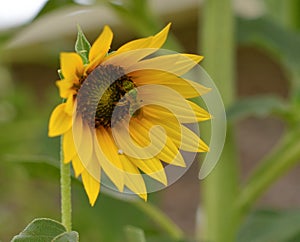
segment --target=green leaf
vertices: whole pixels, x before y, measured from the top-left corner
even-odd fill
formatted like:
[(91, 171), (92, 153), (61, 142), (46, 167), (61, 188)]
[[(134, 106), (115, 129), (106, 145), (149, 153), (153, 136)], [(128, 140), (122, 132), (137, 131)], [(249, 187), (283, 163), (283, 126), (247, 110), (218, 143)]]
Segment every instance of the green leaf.
[(270, 20), (266, 18), (252, 20), (238, 19), (238, 28), (237, 37), (239, 42), (243, 44), (256, 44), (265, 48), (271, 51), (276, 55), (280, 55), (282, 57), (291, 64), (295, 65), (300, 63), (300, 34), (290, 31)]
[(88, 64), (89, 62), (89, 57), (88, 59), (89, 53), (91, 46), (89, 42), (82, 31), (81, 27), (78, 24), (78, 30), (77, 39), (75, 44), (75, 48), (76, 52), (80, 55), (82, 59), (84, 64)]
[(56, 221), (46, 218), (39, 218), (32, 221), (19, 235), (15, 236), (12, 240), (12, 242), (33, 242), (31, 241), (40, 242), (50, 242), (56, 237), (66, 232), (66, 228), (60, 223)]
[(124, 230), (126, 241), (127, 242), (146, 242), (145, 235), (144, 236), (144, 231), (141, 229), (133, 226), (129, 226), (129, 225), (125, 227)]
[(276, 0), (265, 0), (266, 8), (268, 16), (269, 16), (280, 24), (295, 30), (300, 29), (300, 16), (299, 14), (300, 10), (300, 1), (298, 0), (290, 0), (286, 1)]
[[(240, 44), (250, 45), (248, 44), (257, 45), (265, 49), (281, 60), (284, 65), (290, 72), (294, 73), (298, 76), (300, 75), (299, 71), (300, 61), (300, 36), (299, 32), (294, 32), (290, 30), (267, 18), (261, 18), (253, 20), (237, 19), (237, 38)], [(300, 88), (300, 82), (294, 78), (295, 80), (292, 79), (292, 83), (296, 89)]]
[(23, 166), (26, 170), (30, 176), (35, 177), (47, 179), (52, 179), (59, 181), (60, 174), (59, 161), (56, 160), (50, 157), (38, 155), (27, 155), (23, 156), (13, 155), (6, 155), (2, 157), (2, 161), (3, 160), (12, 165), (16, 165)]
[(292, 242), (299, 241), (300, 229), (300, 210), (275, 211), (271, 210), (259, 210), (261, 211), (256, 211), (250, 215), (246, 222), (242, 227), (238, 235), (238, 242), (274, 242), (272, 241), (281, 242)]
[(52, 11), (60, 8), (63, 7), (70, 5), (74, 5), (74, 1), (72, 0), (48, 0), (40, 11), (35, 18), (38, 18), (45, 14), (46, 14)]
[(264, 117), (274, 113), (283, 113), (286, 108), (286, 106), (284, 102), (278, 97), (271, 95), (265, 95), (261, 96), (257, 96), (246, 98), (241, 99), (237, 101), (231, 106), (228, 108), (227, 113), (227, 118), (230, 120), (238, 120), (249, 116)]
[[(153, 12), (149, 6), (150, 1), (146, 0), (131, 0), (127, 1), (110, 1), (108, 2), (111, 8), (112, 8), (122, 21), (124, 21), (140, 36), (147, 36), (152, 35), (160, 31), (164, 25), (157, 15), (157, 13)], [(183, 49), (182, 47), (175, 37), (170, 33), (166, 42), (163, 48), (172, 49), (179, 51)]]
[(60, 235), (59, 235), (52, 240), (52, 242), (78, 242), (79, 240), (79, 235), (76, 231), (72, 231), (70, 232), (66, 232)]

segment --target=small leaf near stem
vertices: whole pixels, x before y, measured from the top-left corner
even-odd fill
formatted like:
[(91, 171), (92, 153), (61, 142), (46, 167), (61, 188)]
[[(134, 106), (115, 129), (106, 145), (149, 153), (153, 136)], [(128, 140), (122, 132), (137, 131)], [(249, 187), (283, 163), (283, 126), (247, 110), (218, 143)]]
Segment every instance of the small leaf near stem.
[(78, 30), (77, 39), (75, 45), (75, 51), (79, 54), (82, 59), (84, 65), (89, 63), (89, 53), (91, 46), (89, 42), (82, 31), (81, 27), (78, 24)]

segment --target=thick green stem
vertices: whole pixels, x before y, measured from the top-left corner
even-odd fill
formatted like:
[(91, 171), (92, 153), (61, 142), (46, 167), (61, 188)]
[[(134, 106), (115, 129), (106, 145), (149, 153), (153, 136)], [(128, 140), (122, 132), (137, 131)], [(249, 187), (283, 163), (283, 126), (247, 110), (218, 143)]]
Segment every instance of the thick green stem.
[(280, 177), (293, 167), (296, 163), (300, 161), (300, 143), (299, 139), (300, 135), (300, 130), (293, 129), (288, 131), (279, 144), (275, 150), (259, 163), (262, 164), (256, 169), (246, 184), (242, 189), (239, 197), (237, 202), (237, 206), (241, 214), (245, 215), (249, 210), (257, 199), (262, 195), (264, 191)]
[(149, 202), (139, 201), (137, 201), (133, 204), (137, 207), (150, 217), (154, 222), (172, 238), (175, 240), (180, 240), (184, 238), (184, 234), (182, 230), (169, 218), (165, 215), (166, 214)]
[[(217, 165), (210, 175), (201, 182), (203, 207), (204, 221), (200, 221), (197, 227), (197, 236), (199, 241), (222, 242), (230, 242), (235, 241), (237, 226), (237, 215), (234, 205), (238, 189), (238, 176), (235, 143), (233, 125), (228, 125), (226, 142), (220, 159)], [(231, 0), (208, 0), (204, 2), (202, 14), (202, 29), (200, 29), (202, 42), (200, 45), (199, 53), (205, 55), (204, 66), (221, 93), (226, 108), (234, 102), (235, 94), (234, 69), (234, 17)], [(206, 129), (201, 129), (202, 133), (204, 133)]]
[(71, 196), (71, 179), (70, 164), (65, 164), (63, 161), (63, 157), (62, 144), (63, 138), (61, 138), (60, 166), (60, 171), (61, 179), (60, 177), (61, 191), (61, 218), (62, 224), (66, 227), (67, 231), (71, 231), (72, 229), (72, 217)]
[(285, 1), (279, 0), (268, 0), (267, 2), (266, 0), (267, 6), (267, 8), (270, 16), (281, 24), (287, 28), (289, 28), (295, 30), (299, 30), (300, 26), (300, 17), (299, 19), (300, 4), (299, 0), (283, 0)]

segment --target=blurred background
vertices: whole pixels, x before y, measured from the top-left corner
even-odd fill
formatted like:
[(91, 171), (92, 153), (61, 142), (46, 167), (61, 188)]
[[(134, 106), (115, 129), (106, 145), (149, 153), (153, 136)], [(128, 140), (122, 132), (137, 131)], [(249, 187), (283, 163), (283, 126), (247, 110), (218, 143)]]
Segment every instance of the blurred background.
[[(115, 35), (111, 50), (115, 49), (125, 42), (142, 36), (153, 35), (163, 26), (172, 21), (170, 41), (166, 45), (174, 50), (201, 54), (201, 15), (202, 1), (194, 0), (179, 1), (173, 0), (160, 1), (156, 0), (141, 1), (69, 0), (39, 0), (33, 1), (12, 0), (0, 2), (0, 185), (0, 241), (8, 241), (19, 232), (35, 217), (48, 217), (60, 220), (59, 173), (57, 168), (59, 157), (59, 138), (47, 138), (47, 127), (50, 113), (60, 100), (55, 83), (59, 66), (59, 53), (63, 51), (74, 51), (78, 23), (88, 38), (92, 43), (106, 24), (110, 25)], [(235, 0), (233, 3), (236, 22), (235, 44), (235, 71), (237, 96), (242, 99), (259, 95), (268, 95), (269, 107), (253, 113), (237, 115), (235, 128), (238, 147), (240, 180), (242, 184), (257, 164), (277, 143), (286, 128), (286, 122), (279, 117), (273, 114), (273, 97), (285, 103), (291, 92), (290, 76), (285, 59), (291, 60), (290, 55), (299, 59), (299, 25), (291, 27), (284, 16), (279, 14), (281, 1), (271, 0)], [(127, 224), (143, 227), (149, 242), (170, 241), (148, 216), (130, 203), (116, 199), (102, 192), (94, 208), (90, 207), (80, 182), (73, 181), (73, 228), (79, 232), (81, 241), (122, 241), (122, 227)], [(156, 204), (192, 238), (194, 234), (197, 207), (201, 198), (198, 176), (198, 163), (194, 162), (193, 166), (179, 181), (162, 191), (150, 195), (150, 201)], [(296, 166), (268, 189), (256, 204), (256, 208), (279, 209), (299, 209), (300, 199), (299, 178), (300, 167)], [(260, 103), (251, 103), (252, 107), (259, 107)], [(292, 53), (282, 53), (287, 49)], [(147, 5), (136, 6), (142, 2)], [(292, 62), (296, 66), (300, 62)]]

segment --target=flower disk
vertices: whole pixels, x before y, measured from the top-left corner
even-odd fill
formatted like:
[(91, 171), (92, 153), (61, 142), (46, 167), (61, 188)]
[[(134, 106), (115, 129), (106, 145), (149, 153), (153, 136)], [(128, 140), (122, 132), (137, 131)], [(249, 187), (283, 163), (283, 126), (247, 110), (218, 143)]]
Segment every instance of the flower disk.
[[(121, 67), (110, 65), (100, 65), (93, 70), (88, 76), (81, 87), (81, 91), (77, 94), (77, 112), (81, 114), (83, 120), (87, 122), (92, 127), (98, 128), (100, 125), (106, 128), (111, 127), (111, 119), (114, 109), (117, 108), (118, 116), (120, 121), (129, 111), (129, 104), (128, 102), (121, 106), (115, 106), (122, 99), (124, 99), (124, 95), (134, 87), (132, 80), (126, 75)], [(128, 83), (131, 83), (131, 89), (128, 88)]]
[[(76, 177), (80, 176), (91, 205), (94, 205), (100, 191), (100, 184), (120, 192), (133, 193), (146, 200), (148, 193), (157, 189), (151, 186), (155, 185), (161, 189), (172, 182), (168, 167), (177, 167), (182, 170), (187, 164), (182, 152), (194, 154), (208, 151), (208, 146), (200, 139), (198, 134), (188, 128), (187, 124), (191, 124), (210, 119), (210, 114), (189, 99), (208, 93), (209, 89), (198, 83), (182, 77), (197, 65), (203, 57), (196, 55), (165, 52), (159, 52), (167, 37), (170, 24), (156, 35), (132, 41), (125, 44), (115, 51), (109, 54), (109, 50), (113, 35), (109, 27), (105, 26), (102, 32), (91, 47), (89, 43), (84, 45), (88, 49), (76, 48), (77, 53), (61, 53), (61, 73), (62, 79), (56, 82), (61, 96), (65, 102), (57, 106), (52, 113), (49, 122), (49, 137), (62, 135), (63, 163), (71, 162)], [(83, 39), (77, 43), (87, 40)], [(188, 159), (193, 160), (194, 156)]]

